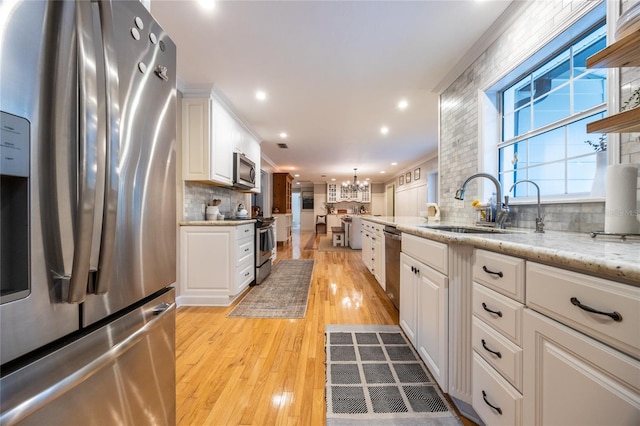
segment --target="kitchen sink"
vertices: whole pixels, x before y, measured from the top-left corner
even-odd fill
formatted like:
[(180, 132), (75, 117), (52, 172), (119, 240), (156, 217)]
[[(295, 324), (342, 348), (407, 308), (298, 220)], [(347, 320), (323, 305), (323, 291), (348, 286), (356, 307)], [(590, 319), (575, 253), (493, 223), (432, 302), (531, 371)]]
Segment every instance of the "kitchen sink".
[(503, 229), (467, 226), (461, 226), (439, 225), (419, 225), (419, 227), (449, 232), (458, 233), (485, 234), (507, 233), (511, 233), (512, 231)]

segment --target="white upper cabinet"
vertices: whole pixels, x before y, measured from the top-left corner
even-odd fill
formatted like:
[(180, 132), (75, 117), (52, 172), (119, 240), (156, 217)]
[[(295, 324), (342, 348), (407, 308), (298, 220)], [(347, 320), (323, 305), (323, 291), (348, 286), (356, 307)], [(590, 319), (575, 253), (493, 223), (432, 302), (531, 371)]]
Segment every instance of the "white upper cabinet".
[(201, 181), (223, 186), (233, 186), (233, 152), (242, 153), (256, 164), (256, 187), (249, 192), (260, 193), (260, 171), (261, 159), (259, 142), (235, 116), (213, 97), (203, 97), (201, 98), (184, 98), (182, 102), (183, 145), (183, 179), (191, 181)]

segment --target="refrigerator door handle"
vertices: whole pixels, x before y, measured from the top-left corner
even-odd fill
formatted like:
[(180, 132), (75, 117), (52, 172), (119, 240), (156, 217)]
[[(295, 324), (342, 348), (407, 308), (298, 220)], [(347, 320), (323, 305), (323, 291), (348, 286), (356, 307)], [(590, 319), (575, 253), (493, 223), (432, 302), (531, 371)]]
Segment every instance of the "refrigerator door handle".
[(118, 200), (120, 152), (120, 114), (118, 66), (116, 58), (114, 21), (111, 1), (99, 0), (97, 4), (99, 9), (100, 23), (102, 38), (104, 61), (104, 79), (106, 103), (106, 126), (107, 136), (106, 149), (107, 153), (104, 198), (103, 224), (97, 279), (93, 293), (102, 294), (108, 292), (113, 268), (113, 258), (116, 234), (116, 227)]
[(98, 92), (96, 80), (95, 51), (91, 38), (91, 10), (80, 1), (76, 10), (77, 26), (79, 96), (79, 146), (78, 173), (78, 190), (71, 273), (53, 271), (54, 278), (63, 282), (63, 300), (70, 303), (80, 303), (86, 298), (87, 288), (87, 281), (89, 276), (92, 240), (95, 217), (95, 208), (99, 153), (98, 148), (99, 131), (98, 116)]

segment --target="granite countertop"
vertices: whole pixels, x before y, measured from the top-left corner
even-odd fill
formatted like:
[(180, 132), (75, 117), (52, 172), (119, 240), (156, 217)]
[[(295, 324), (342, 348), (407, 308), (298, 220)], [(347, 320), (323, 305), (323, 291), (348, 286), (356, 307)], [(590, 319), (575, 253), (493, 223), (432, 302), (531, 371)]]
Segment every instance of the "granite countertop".
[(618, 238), (600, 236), (593, 238), (587, 233), (547, 231), (543, 234), (536, 234), (533, 229), (509, 228), (507, 233), (485, 234), (465, 234), (425, 228), (426, 225), (474, 226), (467, 224), (444, 222), (428, 222), (422, 217), (393, 217), (369, 216), (366, 220), (386, 225), (395, 225), (399, 231), (447, 243), (466, 244), (485, 249), (582, 272), (613, 279), (634, 285), (640, 286), (640, 240), (634, 239), (622, 240)]
[(246, 219), (236, 219), (214, 220), (210, 220), (188, 221), (183, 221), (178, 224), (181, 226), (238, 226), (246, 224), (255, 223), (256, 219), (248, 218)]

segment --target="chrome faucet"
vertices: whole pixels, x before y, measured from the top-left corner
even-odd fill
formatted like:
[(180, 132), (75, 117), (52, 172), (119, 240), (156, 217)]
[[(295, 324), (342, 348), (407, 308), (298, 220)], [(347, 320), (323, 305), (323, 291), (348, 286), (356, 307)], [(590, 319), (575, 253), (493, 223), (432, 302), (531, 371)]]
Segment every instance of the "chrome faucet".
[(536, 226), (535, 233), (544, 233), (544, 218), (541, 214), (540, 193), (540, 189), (538, 185), (534, 182), (530, 180), (519, 180), (514, 183), (509, 191), (510, 193), (517, 184), (527, 182), (532, 184), (536, 187), (537, 193), (537, 209)]
[(489, 174), (485, 173), (478, 173), (469, 177), (456, 192), (455, 198), (459, 200), (464, 200), (465, 192), (467, 184), (474, 178), (483, 177), (488, 179), (492, 181), (496, 188), (496, 197), (497, 195), (496, 208), (495, 227), (497, 228), (504, 229), (506, 221), (508, 217), (508, 213), (506, 209), (502, 206), (502, 191), (500, 183), (495, 177)]

